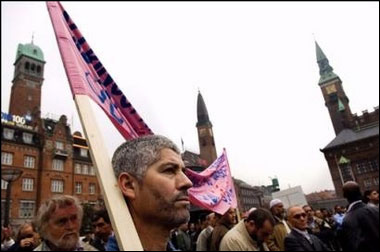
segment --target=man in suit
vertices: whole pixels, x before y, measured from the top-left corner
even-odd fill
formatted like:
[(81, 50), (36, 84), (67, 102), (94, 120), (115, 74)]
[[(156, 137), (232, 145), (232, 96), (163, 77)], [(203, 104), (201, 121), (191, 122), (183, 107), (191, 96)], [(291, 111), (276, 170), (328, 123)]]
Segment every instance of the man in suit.
[(362, 202), (362, 197), (359, 186), (356, 182), (350, 181), (344, 184), (343, 189), (343, 195), (349, 201), (349, 206), (342, 225), (342, 242), (343, 250), (354, 251), (380, 251), (379, 238), (379, 208), (369, 206)]
[(285, 251), (327, 251), (329, 250), (325, 244), (318, 238), (314, 235), (307, 232), (308, 225), (307, 222), (307, 215), (301, 206), (296, 206), (288, 208), (288, 222), (292, 225), (292, 229), (291, 233), (286, 236), (285, 241)]

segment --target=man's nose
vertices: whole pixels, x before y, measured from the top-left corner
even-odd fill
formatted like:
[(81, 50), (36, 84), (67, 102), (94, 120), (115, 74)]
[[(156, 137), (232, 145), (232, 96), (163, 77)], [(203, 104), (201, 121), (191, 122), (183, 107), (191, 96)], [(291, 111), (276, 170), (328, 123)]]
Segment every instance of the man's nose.
[(193, 185), (193, 183), (191, 181), (182, 170), (180, 173), (179, 183), (178, 186), (179, 188), (178, 189), (186, 190), (192, 187)]

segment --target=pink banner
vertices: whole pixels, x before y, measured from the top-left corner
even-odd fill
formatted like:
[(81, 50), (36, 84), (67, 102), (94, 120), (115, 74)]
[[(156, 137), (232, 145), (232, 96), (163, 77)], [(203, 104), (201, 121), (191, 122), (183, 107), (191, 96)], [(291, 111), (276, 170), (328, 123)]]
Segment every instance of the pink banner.
[(111, 77), (88, 44), (70, 17), (59, 2), (51, 2), (47, 1), (47, 6), (53, 26), (61, 55), (73, 95), (82, 94), (91, 97), (104, 111), (121, 134), (127, 139), (132, 139), (144, 135), (153, 134), (152, 132), (139, 115)]
[(237, 204), (235, 190), (227, 158), (226, 151), (224, 150), (222, 155), (211, 164), (207, 169), (200, 173), (197, 173), (187, 168), (186, 174), (193, 183), (193, 187), (188, 190), (189, 196), (191, 203), (200, 207), (213, 211), (222, 215), (228, 211), (230, 207), (236, 208)]

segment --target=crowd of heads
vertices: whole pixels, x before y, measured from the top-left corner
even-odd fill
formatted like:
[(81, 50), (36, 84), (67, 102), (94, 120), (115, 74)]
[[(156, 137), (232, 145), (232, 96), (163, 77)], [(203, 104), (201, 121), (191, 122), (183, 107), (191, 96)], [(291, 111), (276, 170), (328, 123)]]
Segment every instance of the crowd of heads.
[[(188, 250), (218, 250), (221, 243), (225, 248), (234, 250), (233, 242), (227, 241), (243, 228), (254, 243), (244, 248), (248, 250), (263, 249), (273, 246), (277, 249), (284, 248), (284, 244), (270, 244), (275, 232), (279, 230), (278, 225), (282, 225), (281, 232), (285, 233), (278, 239), (283, 243), (284, 238), (288, 239), (291, 230), (306, 231), (317, 235), (329, 229), (341, 229), (343, 217), (347, 210), (346, 206), (335, 206), (334, 210), (323, 208), (314, 210), (310, 205), (285, 207), (281, 200), (275, 199), (270, 202), (268, 209), (260, 208), (252, 208), (243, 215), (240, 222), (239, 213), (232, 207), (225, 214), (211, 213), (200, 214), (199, 218), (190, 222), (190, 204), (187, 190), (192, 187), (192, 183), (185, 174), (185, 166), (177, 146), (166, 137), (155, 135), (142, 137), (122, 144), (115, 152), (112, 159), (112, 164), (118, 185), (126, 202), (134, 222), (142, 244), (145, 250), (165, 250), (168, 236), (172, 238), (168, 245)], [(46, 200), (40, 207), (33, 223), (26, 223), (19, 228), (16, 241), (19, 246), (34, 248), (38, 246), (38, 250), (106, 250), (107, 244), (112, 241), (117, 245), (110, 218), (105, 209), (99, 209), (91, 216), (92, 230), (86, 232), (86, 236), (80, 239), (80, 233), (83, 215), (82, 206), (76, 197), (65, 195), (59, 195)], [(366, 191), (362, 197), (358, 183), (348, 182), (343, 187), (344, 196), (350, 204), (357, 202), (364, 202), (378, 207), (379, 199), (378, 190)], [(9, 238), (9, 229), (2, 228), (2, 244), (4, 237)], [(201, 249), (197, 249), (200, 242), (204, 243)], [(325, 242), (331, 242), (327, 238), (321, 235)], [(332, 249), (338, 248), (334, 244), (330, 244)]]

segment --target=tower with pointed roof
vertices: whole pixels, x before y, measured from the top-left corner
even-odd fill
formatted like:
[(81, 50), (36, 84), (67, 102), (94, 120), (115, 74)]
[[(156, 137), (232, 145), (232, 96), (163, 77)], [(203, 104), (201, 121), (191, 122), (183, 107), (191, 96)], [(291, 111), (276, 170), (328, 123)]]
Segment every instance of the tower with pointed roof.
[(207, 167), (215, 160), (216, 160), (217, 156), (212, 126), (204, 100), (200, 92), (199, 91), (197, 101), (197, 116), (198, 120), (196, 126), (198, 130), (199, 145), (200, 151), (200, 158), (207, 161)]
[(338, 135), (343, 129), (352, 127), (352, 115), (349, 104), (349, 100), (344, 91), (341, 80), (338, 75), (333, 72), (333, 68), (330, 66), (329, 61), (320, 47), (317, 42), (315, 42), (316, 48), (317, 64), (318, 62), (320, 76), (319, 83), (325, 102), (325, 104), (328, 109), (330, 116), (334, 129), (336, 135)]
[(41, 97), (41, 89), (43, 82), (44, 68), (45, 62), (42, 50), (32, 42), (28, 44), (19, 44), (17, 49), (16, 58), (14, 64), (15, 67), (13, 80), (12, 81), (13, 85), (12, 85), (9, 109), (9, 113), (14, 115), (23, 116), (29, 119), (36, 120), (40, 119)]
[(327, 58), (316, 41), (316, 46), (317, 62), (319, 66), (320, 74), (319, 84), (332, 121), (336, 136), (327, 146), (320, 150), (324, 155), (328, 164), (333, 183), (338, 197), (343, 197), (343, 193), (342, 188), (344, 183), (348, 181), (356, 181), (363, 192), (370, 189), (378, 189), (379, 183), (379, 110), (377, 106), (373, 112), (368, 112), (368, 110), (364, 110), (362, 115), (352, 114), (349, 105), (349, 101), (343, 89), (342, 82), (337, 74), (335, 74)]

